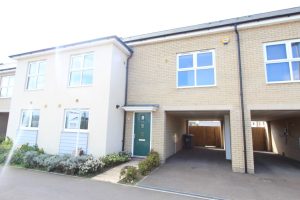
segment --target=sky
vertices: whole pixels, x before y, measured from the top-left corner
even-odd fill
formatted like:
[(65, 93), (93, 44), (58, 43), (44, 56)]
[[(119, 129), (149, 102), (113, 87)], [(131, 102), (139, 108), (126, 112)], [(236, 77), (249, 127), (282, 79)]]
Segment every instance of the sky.
[(121, 37), (125, 37), (164, 30), (226, 19), (276, 10), (300, 6), (300, 0), (210, 0), (206, 1), (202, 0), (110, 0), (103, 1), (99, 0), (1, 0), (0, 5), (0, 63), (12, 62), (8, 58), (9, 55), (81, 41), (113, 35)]

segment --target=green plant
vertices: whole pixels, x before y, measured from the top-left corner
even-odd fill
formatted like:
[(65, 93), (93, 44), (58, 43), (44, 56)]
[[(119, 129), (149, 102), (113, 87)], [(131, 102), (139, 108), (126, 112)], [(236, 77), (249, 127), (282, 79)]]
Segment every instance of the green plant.
[(5, 136), (0, 136), (0, 144), (5, 140)]
[(121, 153), (115, 153), (107, 155), (101, 158), (101, 160), (106, 168), (112, 167), (118, 165), (122, 163), (127, 162), (129, 161), (131, 157), (130, 154), (123, 152), (119, 152)]
[(6, 137), (4, 141), (1, 142), (0, 147), (0, 148), (5, 149), (11, 149), (13, 145), (13, 141), (8, 137)]
[(101, 171), (104, 165), (102, 161), (100, 159), (96, 159), (92, 156), (89, 156), (86, 161), (80, 164), (79, 166), (79, 170), (78, 174), (81, 175), (83, 175), (94, 174)]
[(159, 166), (160, 162), (159, 154), (157, 152), (153, 151), (151, 151), (148, 156), (147, 156), (145, 160), (141, 161), (138, 165), (139, 173), (140, 171), (141, 175), (145, 175), (144, 176), (148, 174), (155, 168)]
[(136, 167), (132, 166), (125, 166), (125, 167), (121, 169), (120, 176), (121, 182), (127, 183), (131, 183), (131, 184), (137, 181), (139, 176), (138, 169)]
[[(31, 146), (28, 144), (23, 144), (23, 145), (15, 150), (12, 156), (10, 163), (14, 165), (23, 165), (27, 167), (31, 167), (29, 166), (32, 165), (33, 161), (29, 159), (32, 159), (36, 157), (36, 156), (40, 154), (44, 154), (44, 153), (43, 149), (38, 148), (38, 146)], [(27, 152), (31, 152), (28, 156), (32, 154), (32, 156), (27, 158), (26, 162), (24, 159)], [(32, 163), (26, 163), (30, 161)], [(33, 153), (34, 152), (36, 153)]]

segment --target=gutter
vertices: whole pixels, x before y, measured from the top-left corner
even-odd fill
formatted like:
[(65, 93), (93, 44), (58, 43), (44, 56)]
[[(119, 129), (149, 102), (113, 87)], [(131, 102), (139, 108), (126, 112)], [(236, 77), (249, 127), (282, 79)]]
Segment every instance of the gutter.
[[(124, 105), (127, 105), (128, 88), (128, 68), (129, 64), (128, 64), (131, 57), (132, 57), (133, 52), (131, 49), (131, 53), (130, 55), (127, 59), (126, 66), (126, 74), (125, 89), (125, 96)], [(122, 145), (122, 151), (124, 151), (125, 147), (125, 140), (126, 124), (127, 113), (124, 109), (124, 115), (123, 126), (123, 130)]]
[(234, 27), (235, 32), (236, 36), (237, 45), (238, 53), (239, 76), (240, 88), (240, 98), (242, 117), (242, 126), (243, 134), (244, 152), (244, 160), (245, 173), (248, 173), (247, 164), (247, 156), (246, 139), (245, 121), (245, 119), (244, 112), (245, 114), (244, 101), (243, 84), (243, 77), (242, 68), (241, 57), (240, 40), (240, 36), (237, 28), (237, 24), (235, 24)]

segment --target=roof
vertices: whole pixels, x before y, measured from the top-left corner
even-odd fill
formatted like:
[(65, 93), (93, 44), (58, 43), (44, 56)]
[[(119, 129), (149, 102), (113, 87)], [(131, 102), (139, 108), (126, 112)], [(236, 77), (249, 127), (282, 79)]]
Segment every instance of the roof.
[(114, 39), (116, 40), (123, 46), (131, 53), (132, 53), (132, 49), (125, 44), (119, 37), (115, 36), (110, 36), (106, 37), (103, 37), (90, 40), (83, 41), (75, 43), (68, 44), (60, 46), (47, 48), (33, 51), (27, 52), (22, 53), (9, 56), (11, 58), (13, 58), (28, 55), (44, 52), (53, 50), (67, 48), (67, 47), (71, 47), (84, 44), (92, 43), (96, 42), (101, 41), (112, 39)]
[(240, 17), (223, 20), (206, 23), (190, 26), (172, 29), (156, 32), (124, 38), (123, 37), (123, 41), (127, 43), (132, 42), (134, 42), (157, 38), (169, 36), (186, 33), (198, 31), (211, 29), (224, 27), (227, 26), (231, 26), (245, 23), (254, 22), (270, 19), (282, 17), (295, 15), (300, 14), (300, 7), (295, 7), (293, 8), (285, 9), (263, 13), (251, 15)]
[(18, 64), (14, 63), (0, 63), (0, 72), (11, 71), (15, 70), (16, 69), (16, 65)]

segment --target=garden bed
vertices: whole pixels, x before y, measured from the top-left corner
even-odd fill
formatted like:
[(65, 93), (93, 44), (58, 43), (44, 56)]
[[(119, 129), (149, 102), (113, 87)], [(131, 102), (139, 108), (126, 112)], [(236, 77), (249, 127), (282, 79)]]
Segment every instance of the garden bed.
[[(97, 158), (91, 155), (74, 156), (68, 155), (53, 155), (45, 153), (44, 151), (36, 146), (30, 146), (26, 144), (15, 149), (10, 160), (9, 164), (15, 166), (52, 172), (60, 173), (69, 175), (84, 176), (92, 176), (101, 173), (106, 170), (118, 165), (129, 161), (132, 157), (127, 153), (121, 152), (107, 155), (103, 157)], [(13, 145), (12, 141), (8, 138), (0, 144), (0, 165), (5, 163), (11, 149), (12, 149)]]

